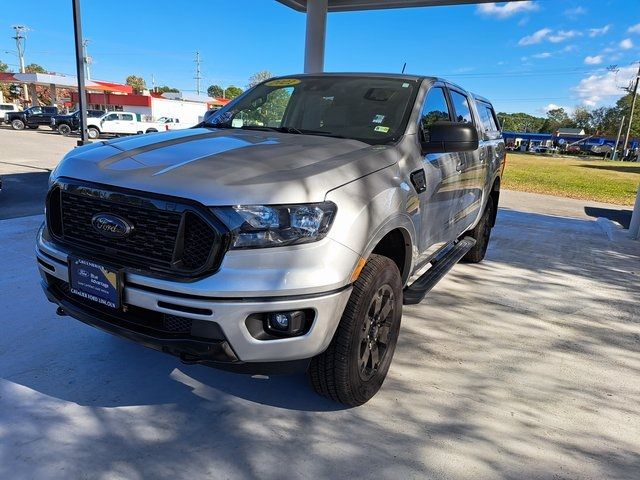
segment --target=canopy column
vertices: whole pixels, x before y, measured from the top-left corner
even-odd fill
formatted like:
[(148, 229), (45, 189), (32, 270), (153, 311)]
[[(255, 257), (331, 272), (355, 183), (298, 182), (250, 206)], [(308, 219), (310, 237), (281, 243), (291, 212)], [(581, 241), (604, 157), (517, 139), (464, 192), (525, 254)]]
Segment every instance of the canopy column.
[(328, 9), (328, 0), (314, 0), (307, 3), (305, 51), (304, 69), (305, 73), (318, 73), (324, 71), (325, 41), (326, 43), (326, 25)]

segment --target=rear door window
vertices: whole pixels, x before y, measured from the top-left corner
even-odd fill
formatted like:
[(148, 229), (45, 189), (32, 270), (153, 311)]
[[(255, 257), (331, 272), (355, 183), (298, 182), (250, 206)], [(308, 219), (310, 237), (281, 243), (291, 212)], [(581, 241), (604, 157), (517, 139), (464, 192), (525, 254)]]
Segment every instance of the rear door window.
[(133, 121), (133, 119), (134, 119), (132, 114), (121, 114), (122, 120), (125, 121)]
[(450, 90), (451, 96), (452, 101), (455, 112), (455, 116), (456, 122), (463, 123), (473, 123), (473, 119), (469, 105), (468, 97), (465, 95), (455, 90)]

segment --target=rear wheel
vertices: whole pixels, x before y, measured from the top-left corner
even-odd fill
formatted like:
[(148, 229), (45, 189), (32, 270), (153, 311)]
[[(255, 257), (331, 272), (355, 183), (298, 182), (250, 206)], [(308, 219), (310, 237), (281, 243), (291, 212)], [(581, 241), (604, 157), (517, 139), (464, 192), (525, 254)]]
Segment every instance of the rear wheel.
[(333, 400), (349, 406), (356, 406), (364, 404), (376, 394), (381, 387), (390, 366), (397, 342), (402, 312), (402, 285), (400, 273), (395, 263), (387, 257), (373, 254), (367, 262), (353, 288), (352, 293), (333, 339), (326, 351), (312, 359), (309, 370), (311, 381), (316, 392)]
[(485, 257), (492, 230), (496, 206), (493, 196), (489, 196), (485, 210), (480, 220), (475, 228), (465, 234), (465, 236), (469, 236), (475, 239), (476, 243), (472, 249), (463, 257), (462, 261), (468, 263), (480, 263)]
[(70, 134), (71, 133), (71, 129), (69, 125), (65, 124), (62, 124), (58, 126), (58, 132), (64, 136), (66, 136)]
[(23, 130), (25, 127), (25, 125), (23, 121), (19, 119), (14, 119), (13, 121), (12, 119), (11, 125), (14, 130)]
[(100, 134), (99, 130), (97, 128), (93, 127), (88, 127), (87, 130), (87, 134), (90, 139), (95, 139), (99, 138)]

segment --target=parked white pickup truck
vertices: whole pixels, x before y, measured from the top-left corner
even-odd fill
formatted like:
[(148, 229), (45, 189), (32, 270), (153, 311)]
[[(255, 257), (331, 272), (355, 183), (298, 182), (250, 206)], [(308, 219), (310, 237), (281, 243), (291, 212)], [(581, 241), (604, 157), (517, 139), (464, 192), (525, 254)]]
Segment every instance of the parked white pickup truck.
[(163, 131), (167, 130), (165, 124), (157, 122), (147, 122), (141, 120), (139, 114), (131, 112), (110, 112), (98, 118), (87, 118), (87, 128), (89, 139), (96, 139), (103, 135), (131, 135)]

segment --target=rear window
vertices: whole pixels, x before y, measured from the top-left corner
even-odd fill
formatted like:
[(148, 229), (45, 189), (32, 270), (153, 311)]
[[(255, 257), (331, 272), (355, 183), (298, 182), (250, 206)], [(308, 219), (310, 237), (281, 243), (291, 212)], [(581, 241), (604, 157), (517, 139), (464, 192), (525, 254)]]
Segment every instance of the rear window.
[(0, 104), (0, 110), (9, 111), (13, 110), (16, 108), (12, 105), (4, 104)]
[(485, 132), (495, 132), (500, 130), (498, 122), (496, 118), (495, 112), (490, 104), (482, 101), (477, 101), (476, 103), (479, 114), (482, 127)]
[(469, 105), (468, 97), (460, 92), (454, 90), (450, 90), (451, 97), (455, 111), (456, 121), (462, 123), (473, 123), (471, 111)]

